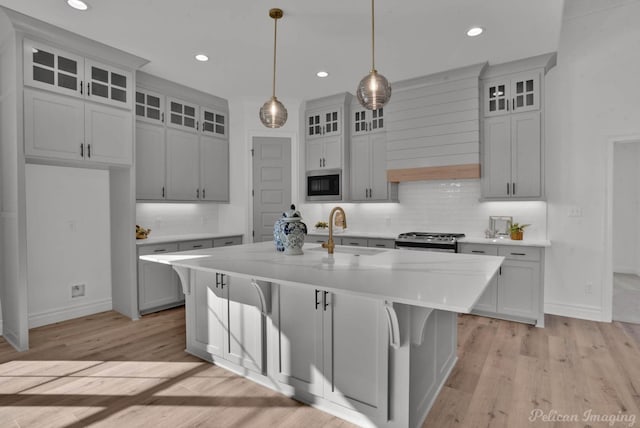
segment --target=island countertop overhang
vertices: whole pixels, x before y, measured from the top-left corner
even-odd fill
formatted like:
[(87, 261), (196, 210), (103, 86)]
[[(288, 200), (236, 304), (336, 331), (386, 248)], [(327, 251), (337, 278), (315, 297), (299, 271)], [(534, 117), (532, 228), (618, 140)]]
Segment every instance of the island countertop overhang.
[(504, 257), (403, 250), (378, 250), (353, 248), (348, 253), (337, 251), (332, 256), (319, 249), (317, 244), (305, 244), (303, 255), (291, 256), (276, 252), (272, 242), (264, 242), (230, 247), (141, 256), (140, 259), (172, 265), (176, 267), (221, 273), (261, 281), (283, 284), (313, 287), (336, 293), (351, 294), (392, 302), (462, 313), (469, 313), (503, 262)]

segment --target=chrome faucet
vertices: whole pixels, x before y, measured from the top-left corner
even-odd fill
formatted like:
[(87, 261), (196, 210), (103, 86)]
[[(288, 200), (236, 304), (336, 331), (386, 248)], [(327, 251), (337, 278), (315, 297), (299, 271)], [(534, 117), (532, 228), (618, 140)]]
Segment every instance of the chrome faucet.
[(333, 239), (333, 235), (334, 215), (336, 211), (340, 211), (342, 213), (343, 223), (343, 228), (347, 227), (346, 215), (344, 211), (341, 207), (337, 206), (330, 211), (329, 217), (329, 237), (327, 242), (323, 242), (322, 245), (323, 248), (327, 248), (329, 255), (334, 253), (335, 244)]

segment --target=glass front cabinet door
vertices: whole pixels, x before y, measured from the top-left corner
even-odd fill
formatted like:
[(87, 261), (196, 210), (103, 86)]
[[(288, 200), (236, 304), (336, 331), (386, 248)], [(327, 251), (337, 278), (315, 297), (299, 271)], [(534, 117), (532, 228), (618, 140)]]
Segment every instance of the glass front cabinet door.
[(132, 74), (121, 70), (92, 61), (86, 59), (85, 64), (85, 76), (86, 84), (85, 91), (87, 98), (97, 102), (123, 108), (131, 109), (132, 101)]
[(61, 50), (25, 39), (23, 44), (24, 48), (24, 84), (28, 86), (73, 96), (83, 97), (84, 58), (65, 52)]

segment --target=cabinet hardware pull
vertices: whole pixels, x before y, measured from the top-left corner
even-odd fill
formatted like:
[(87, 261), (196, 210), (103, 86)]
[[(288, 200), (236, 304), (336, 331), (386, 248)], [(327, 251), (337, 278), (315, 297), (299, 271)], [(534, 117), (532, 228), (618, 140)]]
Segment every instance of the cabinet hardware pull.
[(329, 293), (328, 291), (324, 291), (323, 294), (323, 301), (324, 311), (326, 311), (326, 310), (329, 305), (327, 297)]
[(501, 271), (502, 267), (500, 265), (499, 271), (499, 275), (501, 275)]
[(220, 274), (220, 285), (221, 289), (224, 289), (225, 284), (224, 280), (225, 282), (225, 274)]
[(219, 275), (221, 274), (217, 273), (216, 274), (216, 281), (215, 285), (217, 289), (219, 286)]
[(205, 199), (205, 190), (207, 190), (203, 188), (202, 191), (202, 198)]
[(196, 130), (199, 130), (199, 123), (200, 122), (196, 121)]
[(375, 244), (375, 247), (380, 247), (385, 248), (385, 245), (383, 244)]
[(507, 182), (507, 195), (510, 195), (510, 183)]
[(198, 195), (200, 195), (199, 190), (198, 188), (196, 192), (196, 195), (198, 200), (200, 196)]
[(199, 245), (193, 245), (192, 248), (201, 248), (204, 246), (201, 244)]
[(478, 253), (483, 254), (485, 253), (485, 251), (477, 250), (473, 250), (470, 252), (474, 253)]
[(82, 143), (80, 144), (81, 150), (81, 158), (84, 158), (84, 144)]
[(164, 120), (165, 114), (166, 113), (162, 112), (161, 117), (161, 122), (164, 123)]
[(322, 167), (322, 158), (320, 158), (319, 161), (319, 167)]
[(510, 254), (516, 256), (526, 256), (526, 253), (515, 253), (511, 252)]
[(88, 81), (87, 86), (87, 95), (90, 96), (91, 96), (90, 84)]
[(512, 111), (515, 111), (516, 110), (515, 99), (516, 98), (512, 98)]
[(163, 185), (162, 190), (162, 198), (166, 197), (165, 196), (165, 188)]
[(89, 143), (87, 146), (87, 150), (88, 158), (91, 158), (91, 146)]
[(516, 185), (514, 181), (512, 184), (512, 195), (514, 195), (515, 197), (516, 193)]
[(320, 303), (320, 301), (318, 299), (320, 291), (321, 290), (316, 289), (315, 292), (315, 309), (317, 310)]
[(233, 245), (234, 242), (232, 241), (226, 241), (224, 245)]
[(83, 92), (83, 85), (84, 85), (82, 81), (80, 83), (80, 93), (82, 96)]
[(155, 248), (154, 253), (166, 252), (166, 249), (156, 249)]

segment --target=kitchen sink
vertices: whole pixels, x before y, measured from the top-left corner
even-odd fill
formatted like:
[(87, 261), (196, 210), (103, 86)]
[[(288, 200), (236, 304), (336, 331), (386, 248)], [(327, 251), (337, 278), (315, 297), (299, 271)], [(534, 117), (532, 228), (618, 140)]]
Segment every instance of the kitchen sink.
[[(375, 255), (388, 251), (386, 250), (365, 247), (363, 248), (359, 247), (341, 246), (336, 245), (334, 249), (334, 253), (338, 253), (356, 255)], [(316, 251), (327, 252), (327, 249), (320, 246), (307, 249), (303, 249), (303, 251)]]

